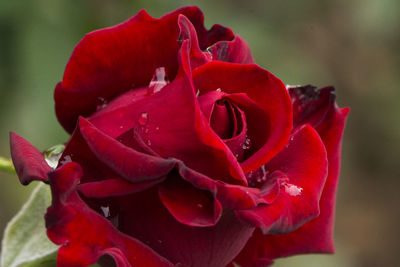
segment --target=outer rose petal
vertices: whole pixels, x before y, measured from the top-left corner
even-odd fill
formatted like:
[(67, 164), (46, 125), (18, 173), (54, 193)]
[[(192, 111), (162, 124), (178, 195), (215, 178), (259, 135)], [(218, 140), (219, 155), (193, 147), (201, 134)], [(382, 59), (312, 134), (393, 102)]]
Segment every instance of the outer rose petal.
[(333, 232), (335, 203), (337, 186), (340, 168), (340, 161), (342, 137), (346, 119), (349, 110), (348, 108), (338, 109), (333, 103), (323, 120), (317, 128), (317, 130), (326, 148), (328, 156), (328, 175), (320, 201), (320, 215), (293, 232), (283, 235), (264, 235), (259, 231), (255, 231), (252, 237), (244, 249), (234, 261), (245, 267), (250, 267), (257, 266), (256, 263), (264, 259), (270, 259), (272, 264), (272, 259), (299, 254), (310, 253), (333, 253), (334, 249)]
[(17, 134), (11, 131), (10, 136), (10, 148), (12, 160), (21, 183), (25, 185), (29, 184), (32, 180), (38, 180), (46, 182), (48, 181), (47, 177), (47, 173), (52, 170), (50, 166), (46, 163), (43, 155), (40, 152), (40, 151), (33, 146), (26, 140)]
[(179, 14), (183, 14), (192, 22), (198, 33), (201, 49), (221, 40), (230, 40), (234, 37), (232, 31), (219, 25), (215, 25), (211, 30), (207, 31), (203, 26), (204, 16), (197, 7), (184, 7), (166, 15), (159, 19), (154, 19), (143, 10), (130, 19), (116, 26), (100, 30), (87, 34), (76, 47), (67, 65), (62, 82), (58, 84), (55, 90), (56, 112), (57, 117), (65, 129), (71, 133), (74, 129), (78, 115), (87, 116), (96, 111), (97, 106), (101, 106), (118, 95), (131, 89), (148, 85), (156, 67), (165, 67), (168, 77), (174, 77), (178, 68), (177, 55), (180, 46), (178, 40), (179, 30), (177, 20)]
[(182, 40), (189, 40), (190, 48), (190, 58), (191, 68), (193, 69), (208, 62), (209, 60), (201, 50), (199, 46), (196, 30), (193, 25), (188, 18), (183, 15), (179, 15), (178, 22), (180, 30), (180, 34), (179, 39)]
[(46, 215), (46, 220), (47, 234), (52, 241), (57, 244), (62, 245), (59, 250), (57, 258), (57, 266), (61, 267), (80, 266), (87, 266), (96, 262), (103, 254), (107, 253), (114, 257), (119, 267), (124, 266), (173, 266), (170, 262), (156, 253), (150, 248), (139, 241), (135, 239), (118, 232), (112, 224), (104, 218), (89, 208), (80, 198), (76, 190), (76, 187), (82, 174), (82, 170), (78, 164), (72, 162), (64, 165), (49, 174), (50, 181), (53, 197), (53, 202)]
[(269, 133), (258, 130), (259, 124), (253, 129), (249, 120), (247, 120), (248, 128), (248, 134), (253, 143), (259, 146), (257, 151), (240, 165), (246, 173), (262, 166), (282, 149), (287, 142), (292, 126), (292, 107), (290, 99), (285, 87), (281, 81), (270, 73), (262, 69), (255, 65), (246, 65), (232, 64), (221, 62), (211, 62), (198, 68), (193, 71), (193, 77), (196, 89), (199, 89), (201, 94), (218, 89), (227, 93), (245, 93), (263, 108), (269, 117)]
[(178, 266), (206, 267), (219, 267), (224, 266), (230, 262), (238, 253), (246, 243), (254, 229), (243, 224), (239, 221), (231, 211), (227, 210), (215, 226), (209, 227), (193, 227), (185, 225), (177, 221), (160, 202), (157, 190), (150, 190), (130, 196), (119, 198), (119, 205), (122, 212), (119, 214), (119, 224), (120, 230), (145, 242), (161, 255), (162, 255)]
[(317, 133), (311, 126), (307, 125), (294, 133), (287, 147), (286, 147), (265, 166), (267, 170), (274, 173), (281, 172), (287, 176), (288, 180), (280, 184), (281, 188), (279, 195), (276, 200), (269, 205), (261, 206), (251, 209), (236, 212), (240, 218), (261, 229), (265, 234), (270, 233), (285, 233), (293, 231), (308, 221), (319, 215), (319, 201), (325, 181), (327, 173), (327, 158), (324, 146)]
[(238, 34), (232, 41), (220, 41), (207, 49), (211, 54), (213, 60), (234, 63), (247, 64), (251, 64), (255, 63), (253, 58), (249, 47), (246, 41), (242, 39)]

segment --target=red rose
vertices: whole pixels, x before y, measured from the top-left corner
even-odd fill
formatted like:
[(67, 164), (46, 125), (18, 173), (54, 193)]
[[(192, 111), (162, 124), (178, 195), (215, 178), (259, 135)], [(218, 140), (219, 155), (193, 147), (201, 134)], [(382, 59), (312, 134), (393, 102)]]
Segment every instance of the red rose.
[(16, 134), (11, 134), (12, 157), (21, 182), (26, 184), (35, 179), (50, 183), (54, 201), (45, 216), (49, 239), (61, 246), (58, 253), (58, 266), (89, 266), (106, 254), (112, 256), (118, 266), (226, 266), (235, 262), (242, 266), (267, 266), (274, 258), (301, 253), (333, 251), (332, 234), (336, 186), (339, 172), (341, 138), (348, 109), (340, 109), (335, 105), (333, 89), (329, 87), (318, 90), (311, 86), (286, 88), (278, 78), (254, 64), (247, 44), (229, 29), (216, 24), (208, 32), (203, 25), (203, 15), (197, 7), (185, 7), (155, 20), (143, 11), (122, 24), (90, 33), (77, 45), (66, 68), (63, 79), (55, 89), (56, 114), (63, 127), (72, 134), (56, 169), (51, 170), (38, 150)]

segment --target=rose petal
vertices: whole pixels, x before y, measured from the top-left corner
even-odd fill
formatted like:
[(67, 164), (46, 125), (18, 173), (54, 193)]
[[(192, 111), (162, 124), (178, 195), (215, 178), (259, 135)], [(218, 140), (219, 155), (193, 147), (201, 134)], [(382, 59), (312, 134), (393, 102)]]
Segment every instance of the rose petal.
[[(245, 93), (265, 110), (269, 117), (269, 132), (264, 133), (264, 143), (260, 149), (252, 155), (252, 157), (242, 163), (242, 167), (245, 172), (253, 170), (262, 166), (275, 155), (284, 147), (288, 140), (292, 125), (292, 114), (290, 98), (283, 83), (273, 75), (255, 65), (242, 65), (219, 62), (211, 62), (198, 68), (193, 71), (193, 78), (195, 83), (196, 89), (199, 89), (202, 94), (220, 88), (222, 92), (231, 93)], [(252, 135), (248, 137), (252, 140)]]
[(84, 183), (79, 185), (78, 188), (79, 192), (83, 194), (86, 198), (106, 198), (110, 197), (126, 195), (136, 193), (147, 189), (154, 186), (163, 181), (166, 177), (162, 177), (162, 178), (154, 180), (140, 182), (138, 183), (131, 183), (123, 179), (117, 178), (113, 179), (109, 179), (101, 181)]
[(176, 173), (171, 173), (167, 178), (167, 180), (160, 185), (158, 191), (160, 199), (164, 205), (174, 217), (178, 221), (186, 225), (199, 227), (214, 226), (220, 218), (222, 213), (222, 209), (220, 203), (214, 199), (213, 195), (209, 192), (197, 189), (190, 184), (181, 179)]
[[(118, 232), (111, 223), (88, 207), (80, 198), (76, 190), (76, 187), (82, 174), (82, 171), (78, 164), (72, 162), (64, 165), (49, 174), (50, 184), (53, 196), (53, 204), (48, 210), (46, 217), (47, 234), (54, 243), (61, 245), (57, 258), (57, 266), (87, 266), (96, 262), (103, 254), (107, 253), (114, 257), (117, 263), (123, 262), (129, 267), (128, 263), (133, 266), (173, 266), (170, 262), (156, 253), (152, 249), (135, 239)], [(116, 254), (116, 249), (122, 252), (125, 257), (121, 257), (121, 253)]]
[(178, 36), (180, 31), (177, 22), (179, 14), (183, 14), (192, 22), (198, 33), (200, 46), (203, 49), (220, 40), (229, 40), (233, 39), (232, 31), (216, 24), (208, 32), (203, 25), (204, 18), (201, 11), (196, 7), (184, 7), (166, 15), (159, 19), (154, 19), (143, 10), (130, 19), (116, 26), (95, 31), (86, 35), (76, 47), (67, 65), (62, 82), (58, 84), (55, 90), (56, 114), (59, 121), (68, 132), (72, 133), (79, 115), (88, 116), (109, 102), (116, 96), (131, 89), (148, 85), (155, 69), (159, 67), (165, 67), (168, 77), (174, 78), (178, 67), (177, 56), (179, 48)]
[(203, 65), (209, 61), (208, 59), (200, 49), (198, 40), (196, 30), (193, 25), (188, 18), (183, 15), (179, 15), (178, 21), (179, 29), (180, 27), (180, 32), (179, 39), (182, 40), (189, 40), (190, 48), (190, 55), (189, 53), (191, 68), (193, 69), (199, 66)]
[(287, 87), (291, 96), (293, 103), (293, 120), (294, 128), (303, 124), (311, 124), (315, 128), (323, 121), (329, 110), (335, 106), (335, 96), (333, 87), (325, 87), (317, 90), (315, 86), (308, 85), (304, 86)]
[(278, 198), (270, 205), (260, 206), (249, 210), (237, 211), (238, 217), (261, 229), (265, 233), (286, 233), (295, 230), (306, 222), (314, 218), (319, 215), (319, 201), (325, 181), (327, 173), (327, 156), (324, 146), (317, 133), (311, 126), (307, 125), (292, 135), (290, 143), (283, 150), (266, 165), (266, 169), (271, 172), (278, 171), (284, 173), (289, 181), (280, 181), (281, 189)]
[(251, 64), (255, 63), (253, 58), (249, 47), (246, 41), (242, 39), (238, 34), (232, 41), (220, 41), (215, 44), (211, 46), (207, 49), (212, 55), (212, 59), (214, 60), (227, 62), (234, 63), (247, 64)]
[(133, 236), (146, 243), (161, 255), (167, 258), (176, 265), (197, 267), (212, 266), (224, 266), (230, 262), (234, 256), (235, 257), (245, 244), (253, 231), (253, 228), (246, 226), (236, 219), (234, 215), (231, 211), (226, 211), (215, 226), (205, 227), (198, 227), (188, 226), (177, 221), (168, 211), (160, 201), (156, 190), (150, 189), (150, 190), (129, 196), (120, 198), (119, 202), (123, 211), (120, 215), (119, 225), (121, 231)]
[(101, 132), (88, 121), (81, 117), (79, 123), (80, 130), (89, 147), (96, 157), (102, 162), (124, 178), (131, 182), (139, 182), (151, 180), (164, 176), (171, 171), (175, 164), (174, 160), (160, 158), (138, 152), (124, 145)]
[(23, 185), (27, 185), (34, 180), (38, 180), (48, 182), (47, 173), (52, 170), (50, 166), (45, 161), (44, 157), (38, 149), (33, 146), (26, 140), (14, 132), (10, 132), (10, 150), (13, 163), (20, 181)]
[(339, 109), (333, 106), (323, 120), (317, 130), (326, 148), (328, 157), (328, 174), (320, 200), (320, 215), (293, 232), (283, 235), (264, 235), (259, 231), (255, 231), (248, 244), (235, 261), (244, 267), (257, 266), (255, 263), (263, 258), (270, 259), (272, 264), (272, 259), (299, 254), (310, 253), (334, 253), (334, 246), (333, 235), (335, 202), (340, 166), (341, 145), (343, 132), (347, 115), (350, 110), (347, 108)]
[(178, 170), (181, 177), (185, 180), (189, 182), (194, 186), (200, 189), (206, 190), (212, 192), (216, 196), (217, 200), (221, 203), (224, 208), (237, 209), (246, 209), (265, 203), (262, 192), (257, 188), (250, 188), (246, 186), (233, 185), (216, 180), (210, 178), (196, 171), (185, 166), (183, 162), (178, 162)]
[[(235, 157), (229, 149), (211, 128), (201, 111), (195, 95), (190, 73), (190, 64), (188, 56), (188, 39), (182, 43), (182, 50), (180, 56), (181, 68), (175, 79), (160, 91), (128, 105), (123, 105), (118, 108), (114, 107), (110, 110), (106, 108), (89, 119), (92, 123), (107, 135), (111, 133), (119, 134), (133, 128), (138, 130), (139, 134), (146, 144), (159, 155), (165, 158), (176, 158), (183, 161), (190, 167), (216, 179), (234, 184), (247, 184), (243, 172)], [(124, 125), (123, 129), (119, 132), (113, 129), (120, 129), (120, 125)], [(110, 136), (117, 139), (117, 136)]]

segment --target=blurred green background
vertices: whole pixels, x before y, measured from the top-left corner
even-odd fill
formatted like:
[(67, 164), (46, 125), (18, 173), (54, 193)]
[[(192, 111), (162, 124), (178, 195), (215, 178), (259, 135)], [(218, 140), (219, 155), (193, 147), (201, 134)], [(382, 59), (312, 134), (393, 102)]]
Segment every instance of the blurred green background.
[[(143, 8), (156, 18), (183, 5), (194, 4), (202, 8), (208, 28), (215, 23), (229, 27), (248, 41), (257, 63), (275, 74), (287, 84), (313, 84), (318, 86), (333, 85), (337, 88), (338, 104), (352, 107), (344, 137), (341, 180), (339, 187), (336, 227), (336, 237), (337, 252), (334, 256), (310, 255), (278, 260), (276, 266), (337, 266), (350, 267), (397, 266), (400, 234), (400, 204), (398, 196), (400, 181), (400, 88), (400, 52), (400, 2), (396, 0), (313, 0), (293, 1), (271, 0), (209, 0), (193, 1), (171, 0), (84, 0), (1, 0), (0, 8), (0, 155), (9, 157), (8, 132), (13, 129), (42, 150), (67, 139), (67, 135), (58, 124), (54, 115), (53, 90), (57, 82), (61, 80), (65, 65), (75, 45), (87, 32), (121, 22)], [(22, 187), (16, 176), (0, 173), (0, 228), (2, 233), (7, 221), (17, 212), (34, 186)]]

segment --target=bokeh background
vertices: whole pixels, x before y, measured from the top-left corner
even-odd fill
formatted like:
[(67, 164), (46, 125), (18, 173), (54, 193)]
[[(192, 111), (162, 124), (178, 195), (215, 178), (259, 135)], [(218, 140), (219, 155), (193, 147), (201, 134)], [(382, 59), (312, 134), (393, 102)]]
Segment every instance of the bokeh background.
[[(270, 0), (209, 0), (193, 1), (171, 0), (58, 0), (1, 0), (0, 5), (0, 156), (9, 157), (8, 133), (12, 130), (17, 132), (42, 150), (67, 139), (67, 135), (56, 121), (53, 109), (53, 88), (62, 78), (63, 70), (74, 47), (85, 33), (121, 22), (143, 8), (156, 18), (183, 5), (192, 4), (200, 6), (204, 12), (208, 28), (215, 23), (229, 27), (248, 41), (257, 63), (278, 76), (287, 84), (313, 84), (318, 86), (333, 85), (337, 88), (337, 99), (340, 106), (351, 106), (351, 111), (344, 137), (341, 180), (339, 186), (336, 227), (336, 237), (337, 252), (334, 256), (318, 255), (308, 255), (278, 260), (276, 266), (290, 266), (395, 267), (398, 261), (400, 230), (400, 118), (400, 52), (400, 0), (304, 0), (300, 1)], [(0, 172), (0, 238), (7, 222), (26, 200), (33, 186), (24, 187), (19, 184), (16, 176)]]

